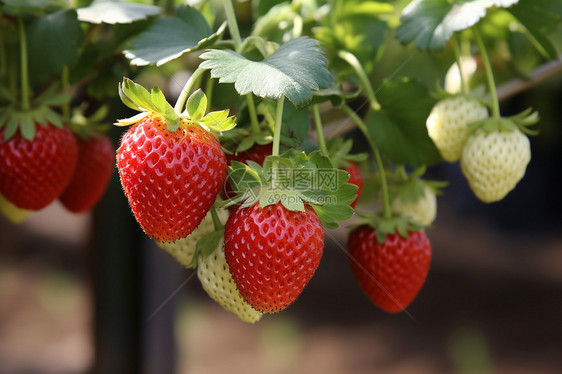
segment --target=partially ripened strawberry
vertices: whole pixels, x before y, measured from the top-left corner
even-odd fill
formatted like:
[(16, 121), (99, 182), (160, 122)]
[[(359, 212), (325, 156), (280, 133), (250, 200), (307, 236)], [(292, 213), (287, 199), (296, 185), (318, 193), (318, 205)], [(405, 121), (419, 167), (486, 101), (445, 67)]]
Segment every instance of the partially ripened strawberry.
[(367, 224), (359, 227), (350, 234), (347, 244), (350, 264), (354, 275), (363, 290), (375, 305), (390, 313), (400, 312), (408, 306), (417, 295), (424, 283), (429, 270), (432, 251), (431, 245), (425, 234), (425, 230), (409, 231), (407, 239), (396, 233), (387, 234), (383, 243), (379, 243), (374, 229)]
[(152, 238), (161, 242), (172, 242), (187, 236), (199, 225), (213, 204), (226, 178), (226, 159), (218, 141), (212, 133), (193, 121), (182, 119), (178, 129), (171, 133), (167, 127), (163, 117), (149, 115), (131, 127), (123, 137), (117, 153), (117, 164), (123, 187), (137, 221), (146, 233)]
[(313, 275), (320, 261), (323, 249), (324, 237), (322, 225), (315, 211), (307, 203), (303, 212), (287, 210), (281, 203), (262, 207), (257, 203), (247, 208), (238, 208), (230, 217), (225, 226), (225, 255), (233, 278), (243, 298), (255, 309), (264, 313), (277, 312), (287, 307), (297, 298)]
[(351, 207), (355, 207), (357, 204), (360, 198), (363, 186), (363, 182), (361, 174), (359, 169), (356, 164), (350, 161), (346, 161), (348, 162), (350, 166), (346, 168), (343, 169), (348, 172), (350, 176), (348, 183), (358, 186), (357, 195), (356, 199), (351, 203)]
[(114, 149), (113, 145), (108, 137), (104, 135), (100, 135), (86, 140), (78, 139), (78, 147), (79, 151), (78, 162), (71, 181), (62, 194), (59, 199), (66, 208), (72, 212), (79, 213), (87, 211), (93, 208), (102, 197), (109, 183), (115, 163)]
[(199, 256), (197, 270), (197, 274), (203, 288), (209, 296), (226, 310), (232, 313), (245, 322), (254, 323), (261, 319), (262, 313), (256, 310), (242, 298), (231, 275), (228, 265), (225, 258), (224, 246), (224, 242), (222, 239), (215, 250), (208, 257)]
[(76, 140), (68, 129), (63, 129), (50, 125), (35, 124), (36, 132), (32, 140), (25, 139), (19, 131), (8, 140), (4, 140), (5, 130), (0, 131), (0, 192), (6, 199), (19, 208), (31, 210), (40, 210), (49, 204), (59, 196), (70, 182), (78, 159), (78, 149)]

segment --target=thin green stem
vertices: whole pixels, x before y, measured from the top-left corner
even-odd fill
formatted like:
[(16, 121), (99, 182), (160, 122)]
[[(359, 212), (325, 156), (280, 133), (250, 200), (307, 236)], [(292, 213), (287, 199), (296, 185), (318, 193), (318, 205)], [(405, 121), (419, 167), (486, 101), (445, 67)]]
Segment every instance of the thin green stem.
[(21, 84), (21, 108), (24, 110), (28, 110), (30, 107), (30, 100), (28, 69), (28, 65), (27, 44), (25, 32), (25, 27), (22, 18), (18, 16), (18, 27), (20, 43), (20, 54), (21, 58), (20, 62)]
[(368, 76), (361, 63), (355, 55), (347, 51), (341, 50), (338, 52), (338, 56), (347, 62), (354, 70), (361, 82), (362, 87), (370, 103), (373, 110), (379, 110), (381, 107), (379, 103), (376, 98), (372, 85)]
[(408, 176), (406, 172), (405, 166), (402, 164), (401, 164), (397, 166), (398, 173), (401, 179), (405, 181), (408, 179)]
[(372, 150), (380, 177), (381, 181), (381, 188), (383, 208), (383, 218), (391, 218), (392, 214), (390, 206), (390, 201), (385, 168), (378, 148), (371, 137), (368, 132), (367, 126), (361, 118), (357, 114), (356, 112), (347, 105), (343, 105), (342, 108), (345, 113), (350, 116), (367, 140)]
[(181, 113), (184, 106), (188, 98), (190, 92), (193, 87), (203, 74), (205, 70), (198, 67), (193, 73), (188, 80), (183, 88), (181, 93), (178, 98), (174, 107), (176, 112)]
[(261, 130), (259, 124), (255, 105), (253, 95), (251, 92), (246, 95), (247, 104), (250, 118), (250, 120), (251, 130), (253, 134), (258, 134)]
[(277, 107), (275, 124), (272, 151), (272, 156), (279, 156), (280, 144), (282, 122), (284, 103), (285, 96), (282, 94), (278, 101)]
[(467, 82), (465, 82), (464, 75), (462, 67), (461, 54), (457, 37), (453, 34), (452, 43), (453, 49), (457, 66), (459, 73), (460, 80), (461, 90), (462, 93), (466, 94), (469, 92), (469, 88)]
[(322, 152), (325, 156), (328, 156), (328, 152), (324, 135), (323, 130), (321, 118), (319, 109), (317, 104), (313, 104), (312, 109), (314, 118), (315, 128), (317, 133), (318, 141), (320, 148)]
[(236, 18), (236, 16), (233, 5), (231, 0), (223, 0), (227, 22), (229, 27), (230, 33), (234, 43), (235, 49), (238, 51), (242, 43), (241, 37), (239, 29)]
[(212, 218), (215, 231), (218, 231), (224, 228), (223, 224), (222, 224), (214, 206), (212, 206), (210, 210), (210, 211)]
[(484, 66), (488, 85), (491, 97), (492, 111), (492, 118), (500, 118), (500, 114), (499, 103), (497, 92), (492, 69), (489, 57), (486, 48), (479, 31), (477, 27), (472, 27), (478, 45)]
[[(63, 68), (62, 75), (62, 91), (65, 92), (67, 91), (70, 85), (69, 82), (69, 70), (66, 64)], [(70, 118), (70, 102), (68, 101), (62, 105), (62, 113), (65, 118), (68, 119)]]
[[(242, 40), (237, 21), (236, 16), (233, 5), (231, 0), (223, 0), (225, 11), (225, 13), (231, 36), (233, 40), (235, 49), (238, 53), (242, 44)], [(259, 124), (257, 119), (256, 110), (252, 94), (250, 93), (246, 96), (250, 117), (250, 121), (252, 132), (256, 134), (260, 132)]]
[(207, 97), (207, 105), (206, 112), (210, 111), (211, 107), (212, 99), (214, 91), (214, 85), (213, 78), (209, 77), (206, 83), (205, 88), (205, 94)]

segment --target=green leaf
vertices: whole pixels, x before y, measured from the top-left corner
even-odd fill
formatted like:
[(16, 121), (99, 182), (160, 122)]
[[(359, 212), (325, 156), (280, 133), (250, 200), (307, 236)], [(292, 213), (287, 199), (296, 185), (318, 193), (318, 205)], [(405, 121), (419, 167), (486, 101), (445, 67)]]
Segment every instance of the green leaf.
[(128, 2), (118, 2), (109, 1), (105, 2), (96, 2), (87, 7), (77, 9), (78, 17), (79, 21), (97, 24), (105, 23), (108, 24), (126, 24), (141, 20), (147, 19), (148, 17), (157, 15), (161, 12), (161, 8), (153, 5), (132, 3)]
[(207, 48), (215, 43), (222, 35), (226, 27), (224, 22), (214, 34), (207, 22), (201, 13), (196, 9), (189, 6), (178, 6), (176, 13), (176, 17), (167, 17), (158, 19), (151, 25), (149, 29), (141, 34), (131, 42), (131, 49), (125, 51), (125, 56), (131, 60), (131, 64), (141, 66), (151, 64), (155, 64), (159, 66), (180, 56), (185, 53), (199, 50)]
[(562, 22), (562, 1), (558, 0), (520, 0), (519, 3), (509, 9), (509, 10), (525, 28), (528, 33), (528, 37), (542, 55), (549, 59), (558, 59), (558, 51), (555, 45), (546, 34), (555, 30)]
[(191, 94), (187, 101), (186, 108), (188, 114), (191, 119), (195, 121), (200, 121), (206, 113), (208, 104), (206, 96), (201, 89), (199, 89), (192, 94)]
[(4, 6), (4, 11), (9, 14), (16, 15), (22, 15), (29, 14), (38, 15), (50, 13), (67, 7), (67, 3), (63, 0), (3, 0)]
[(415, 81), (405, 78), (397, 82), (393, 81), (386, 82), (377, 95), (383, 110), (371, 112), (366, 120), (369, 135), (375, 142), (382, 153), (397, 164), (407, 164), (414, 168), (423, 164), (430, 165), (441, 160), (440, 154), (427, 134), (426, 120), (435, 102), (429, 93), (426, 87)]
[(40, 17), (32, 21), (27, 28), (28, 55), (30, 78), (33, 84), (43, 83), (52, 78), (58, 76), (62, 73), (64, 66), (72, 66), (78, 61), (79, 53), (83, 39), (83, 32), (74, 10), (63, 10)]
[(302, 37), (285, 43), (271, 55), (262, 61), (252, 61), (230, 50), (211, 50), (202, 54), (201, 58), (205, 60), (200, 66), (205, 69), (210, 69), (212, 78), (219, 78), (220, 83), (234, 83), (237, 91), (240, 95), (245, 95), (251, 92), (260, 97), (277, 100), (284, 94), (294, 105), (302, 105), (312, 99), (312, 91), (320, 88), (329, 86), (333, 78), (326, 68), (327, 61), (320, 51), (317, 40)]
[(396, 30), (396, 36), (402, 43), (406, 44), (415, 40), (416, 46), (421, 49), (435, 51), (443, 49), (454, 32), (464, 30), (478, 23), (481, 18), (485, 17), (487, 9), (494, 6), (501, 7), (508, 7), (519, 1), (516, 0), (413, 0), (402, 12), (401, 19), (402, 23)]

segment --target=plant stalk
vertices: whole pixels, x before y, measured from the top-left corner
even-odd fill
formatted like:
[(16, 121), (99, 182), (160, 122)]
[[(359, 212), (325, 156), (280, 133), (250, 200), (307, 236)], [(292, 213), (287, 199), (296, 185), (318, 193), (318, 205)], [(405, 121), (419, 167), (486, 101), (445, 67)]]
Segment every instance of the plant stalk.
[(499, 103), (497, 92), (490, 60), (484, 43), (477, 27), (473, 27), (472, 29), (474, 33), (481, 55), (485, 70), (488, 86), (490, 93), (492, 108), (492, 118), (500, 118), (500, 114)]
[(230, 32), (231, 36), (233, 40), (236, 51), (238, 51), (242, 43), (241, 37), (239, 29), (236, 18), (236, 16), (233, 5), (231, 0), (224, 0), (223, 3), (224, 3), (225, 13)]
[(21, 89), (21, 109), (25, 111), (30, 109), (30, 100), (28, 68), (27, 41), (26, 39), (25, 28), (22, 18), (18, 16), (18, 27), (20, 43), (20, 56)]
[(247, 103), (250, 120), (251, 130), (253, 134), (257, 134), (261, 131), (260, 128), (259, 124), (255, 105), (253, 95), (250, 91), (246, 96)]
[(390, 201), (388, 188), (386, 174), (383, 162), (378, 148), (371, 137), (368, 133), (367, 125), (365, 123), (357, 114), (357, 113), (346, 104), (342, 106), (343, 111), (352, 118), (352, 119), (368, 141), (373, 153), (378, 170), (380, 175), (381, 181), (381, 188), (383, 207), (383, 218), (391, 218), (392, 214), (390, 206)]
[(337, 55), (344, 60), (353, 68), (361, 82), (362, 87), (368, 99), (373, 110), (380, 110), (381, 107), (379, 103), (376, 98), (375, 93), (369, 78), (366, 72), (358, 59), (355, 55), (348, 51), (340, 50)]
[(275, 124), (273, 141), (272, 152), (272, 156), (279, 156), (280, 144), (281, 133), (284, 102), (285, 96), (282, 94), (278, 101), (277, 107)]
[(322, 123), (320, 114), (319, 109), (317, 104), (313, 104), (312, 108), (314, 119), (315, 127), (318, 139), (318, 142), (321, 150), (324, 155), (327, 156), (329, 155), (327, 148), (325, 139), (323, 131)]
[(205, 71), (205, 70), (198, 67), (192, 74), (184, 86), (181, 93), (178, 98), (174, 107), (174, 109), (177, 113), (181, 113), (184, 106), (188, 98), (190, 92), (196, 82), (198, 81)]
[(219, 218), (215, 208), (213, 205), (210, 210), (210, 211), (212, 218), (215, 231), (218, 231), (224, 228)]

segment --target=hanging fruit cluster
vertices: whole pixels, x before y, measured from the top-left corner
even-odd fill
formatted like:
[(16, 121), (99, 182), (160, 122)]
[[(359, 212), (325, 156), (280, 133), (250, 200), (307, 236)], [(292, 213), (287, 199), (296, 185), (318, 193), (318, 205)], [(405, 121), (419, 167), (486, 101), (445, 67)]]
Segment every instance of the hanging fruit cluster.
[[(87, 24), (89, 37), (104, 24), (143, 24), (125, 31), (126, 37), (113, 47), (129, 46), (122, 54), (132, 66), (162, 65), (189, 53), (198, 53), (198, 62), (173, 107), (159, 88), (149, 90), (125, 77), (117, 88), (123, 104), (139, 113), (114, 124), (128, 127), (117, 150), (116, 162), (122, 186), (134, 215), (144, 232), (185, 267), (195, 268), (200, 282), (211, 298), (244, 321), (257, 322), (264, 313), (280, 312), (296, 300), (319, 266), (324, 246), (324, 231), (338, 227), (338, 222), (354, 219), (347, 241), (349, 263), (358, 283), (373, 303), (391, 314), (406, 309), (422, 288), (430, 267), (432, 249), (425, 230), (432, 225), (437, 213), (437, 196), (447, 183), (423, 179), (428, 165), (458, 161), (471, 189), (482, 202), (500, 201), (519, 183), (530, 161), (529, 127), (538, 121), (538, 114), (529, 109), (511, 117), (502, 117), (488, 49), (494, 40), (485, 30), (492, 25), (508, 32), (521, 29), (544, 60), (558, 57), (547, 34), (561, 24), (555, 3), (536, 8), (532, 0), (448, 1), (413, 0), (401, 11), (391, 2), (351, 0), (270, 3), (258, 0), (251, 30), (242, 38), (232, 1), (224, 0), (220, 5), (202, 0), (196, 7), (181, 5), (162, 18), (158, 7), (128, 2), (95, 2), (85, 7), (46, 14), (25, 27), (22, 14), (35, 6), (7, 5), (8, 22), (17, 21), (22, 45), (19, 99), (10, 95), (0, 118), (0, 202), (4, 212), (19, 221), (26, 211), (40, 209), (58, 197), (72, 212), (90, 209), (102, 193), (110, 176), (113, 153), (106, 139), (85, 123), (98, 123), (105, 117), (99, 112), (87, 120), (79, 113), (71, 118), (67, 96), (48, 91), (29, 100), (25, 30), (40, 28), (43, 17), (68, 17), (71, 22)], [(454, 62), (447, 79), (457, 79), (457, 88), (450, 82), (432, 94), (420, 80), (401, 74), (413, 55), (384, 74), (385, 46), (393, 42), (404, 47), (415, 41), (417, 49), (428, 52), (447, 51), (440, 57)], [(340, 117), (369, 148), (358, 152), (351, 139), (324, 135)], [(105, 70), (99, 68), (81, 79), (103, 79)], [(486, 78), (487, 90), (472, 84), (478, 74)], [(478, 59), (469, 75), (465, 72), (474, 55)], [(86, 53), (66, 63), (79, 66)], [(101, 84), (91, 84), (93, 96), (99, 95)], [(542, 17), (545, 25), (534, 24)]]

